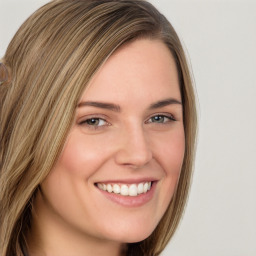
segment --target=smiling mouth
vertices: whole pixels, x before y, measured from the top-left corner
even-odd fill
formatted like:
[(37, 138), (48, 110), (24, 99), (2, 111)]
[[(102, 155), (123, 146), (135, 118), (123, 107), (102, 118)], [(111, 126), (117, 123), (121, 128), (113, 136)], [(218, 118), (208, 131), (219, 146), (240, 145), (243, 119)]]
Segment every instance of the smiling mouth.
[(134, 197), (142, 194), (146, 194), (147, 192), (151, 190), (152, 184), (152, 182), (140, 182), (142, 183), (134, 184), (114, 184), (96, 183), (96, 185), (100, 190), (105, 191), (109, 193), (122, 195), (123, 196), (127, 196)]

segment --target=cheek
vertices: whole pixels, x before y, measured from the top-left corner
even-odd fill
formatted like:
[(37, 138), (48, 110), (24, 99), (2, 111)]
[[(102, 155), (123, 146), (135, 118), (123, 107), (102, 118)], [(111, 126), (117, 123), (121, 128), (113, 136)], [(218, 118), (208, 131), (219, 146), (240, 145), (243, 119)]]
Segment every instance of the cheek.
[(88, 177), (92, 175), (100, 166), (108, 155), (108, 150), (106, 146), (104, 146), (104, 140), (98, 139), (97, 136), (88, 138), (84, 138), (83, 134), (76, 133), (74, 132), (68, 139), (57, 163), (58, 166), (63, 168), (67, 172), (73, 175), (85, 176)]
[(176, 129), (178, 130), (172, 133), (168, 134), (167, 134), (158, 140), (156, 140), (155, 146), (154, 144), (156, 158), (161, 165), (167, 177), (171, 175), (171, 176), (177, 174), (179, 175), (183, 161), (184, 157), (185, 147), (185, 137), (183, 129)]
[(156, 146), (158, 164), (159, 162), (164, 172), (165, 178), (161, 180), (160, 187), (161, 187), (160, 192), (160, 196), (161, 200), (159, 202), (159, 209), (161, 209), (161, 214), (163, 214), (168, 206), (175, 191), (179, 178), (184, 158), (185, 146), (185, 138), (183, 130), (181, 130), (174, 133), (169, 135), (171, 136), (166, 136), (164, 140)]
[(96, 136), (86, 140), (80, 134), (71, 132), (65, 144), (62, 152), (57, 162), (41, 186), (44, 196), (43, 209), (47, 209), (45, 215), (56, 216), (60, 217), (73, 226), (86, 230), (91, 224), (86, 221), (88, 219), (93, 219), (97, 214), (90, 209), (97, 209), (98, 205), (95, 205), (95, 201), (90, 199), (93, 197), (94, 185), (90, 182), (93, 175), (97, 172), (109, 155), (108, 150), (103, 146), (104, 140), (96, 140)]
[(166, 174), (166, 178), (169, 183), (170, 181), (170, 187), (172, 194), (178, 182), (184, 158), (185, 146), (185, 138), (183, 130), (182, 130), (170, 139), (169, 143), (166, 144), (166, 152), (165, 150), (167, 157), (162, 161), (165, 161), (165, 167), (164, 169)]

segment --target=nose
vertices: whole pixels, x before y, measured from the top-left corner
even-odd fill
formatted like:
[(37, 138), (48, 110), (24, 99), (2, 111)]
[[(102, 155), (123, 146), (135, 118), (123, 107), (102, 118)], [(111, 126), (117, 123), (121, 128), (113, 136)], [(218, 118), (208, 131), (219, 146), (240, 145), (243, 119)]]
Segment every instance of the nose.
[(125, 129), (121, 134), (118, 145), (119, 145), (118, 149), (116, 153), (115, 158), (116, 163), (120, 165), (124, 165), (133, 168), (139, 168), (145, 166), (152, 158), (152, 153), (149, 141), (148, 140), (146, 134), (143, 130), (143, 127), (133, 127), (129, 129)]

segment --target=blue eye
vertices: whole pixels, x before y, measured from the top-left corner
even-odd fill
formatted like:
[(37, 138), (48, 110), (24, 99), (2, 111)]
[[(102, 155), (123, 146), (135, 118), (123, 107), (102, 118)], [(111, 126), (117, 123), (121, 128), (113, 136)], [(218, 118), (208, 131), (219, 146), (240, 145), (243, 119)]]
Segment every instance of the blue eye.
[(166, 123), (172, 121), (176, 121), (173, 116), (161, 115), (156, 115), (154, 116), (149, 119), (149, 123)]

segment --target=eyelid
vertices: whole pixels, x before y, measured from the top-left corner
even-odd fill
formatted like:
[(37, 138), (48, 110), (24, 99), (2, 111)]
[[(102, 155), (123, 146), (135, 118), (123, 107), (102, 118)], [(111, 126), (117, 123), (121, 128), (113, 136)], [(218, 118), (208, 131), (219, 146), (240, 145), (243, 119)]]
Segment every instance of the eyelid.
[(97, 114), (98, 113), (94, 114), (84, 115), (80, 117), (79, 117), (77, 122), (78, 124), (82, 122), (85, 122), (86, 120), (95, 118), (96, 119), (102, 119), (106, 121), (107, 121), (108, 117), (107, 116), (102, 114)]
[[(149, 116), (146, 121), (146, 124), (147, 122), (148, 124), (150, 119), (156, 116), (162, 116), (167, 118), (171, 121), (170, 122), (174, 121), (173, 122), (177, 121), (177, 120), (173, 114), (164, 112), (159, 112), (161, 113), (154, 113), (154, 114)], [(150, 123), (154, 123), (152, 122), (150, 122)]]
[[(109, 126), (111, 125), (109, 121), (106, 120), (108, 119), (105, 115), (99, 114), (89, 114), (91, 115), (87, 115), (80, 118), (79, 119), (76, 123), (85, 129), (90, 130), (94, 130), (103, 129), (107, 126)], [(102, 120), (106, 123), (102, 125), (91, 125), (86, 122), (93, 119)]]

